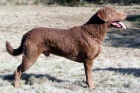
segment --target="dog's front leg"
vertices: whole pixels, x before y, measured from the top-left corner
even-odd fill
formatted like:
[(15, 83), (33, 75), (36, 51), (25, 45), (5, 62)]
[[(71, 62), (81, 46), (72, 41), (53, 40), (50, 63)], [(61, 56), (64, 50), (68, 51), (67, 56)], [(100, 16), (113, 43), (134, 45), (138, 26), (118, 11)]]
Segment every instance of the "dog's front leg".
[(94, 87), (92, 75), (92, 70), (93, 62), (92, 61), (94, 60), (86, 60), (84, 63), (85, 72), (86, 78), (86, 82), (88, 85), (90, 89), (94, 89)]

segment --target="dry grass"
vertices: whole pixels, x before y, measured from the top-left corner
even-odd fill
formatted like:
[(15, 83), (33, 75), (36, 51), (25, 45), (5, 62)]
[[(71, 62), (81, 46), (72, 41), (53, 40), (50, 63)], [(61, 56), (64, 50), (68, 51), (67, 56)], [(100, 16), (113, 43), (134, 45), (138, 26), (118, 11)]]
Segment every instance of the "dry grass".
[[(18, 89), (16, 89), (12, 86), (13, 82), (13, 73), (16, 68), (21, 62), (21, 56), (17, 57), (13, 57), (8, 54), (5, 49), (5, 42), (6, 40), (10, 41), (13, 47), (18, 47), (20, 43), (23, 34), (29, 30), (35, 27), (45, 26), (46, 27), (65, 28), (69, 28), (78, 25), (84, 24), (100, 7), (54, 7), (32, 6), (8, 6), (6, 7), (0, 7), (0, 41), (1, 45), (0, 46), (0, 87), (1, 93), (61, 93), (119, 93), (139, 93), (140, 83), (140, 28), (134, 27), (133, 23), (129, 21), (125, 21), (128, 28), (125, 32), (123, 29), (111, 29), (111, 32), (107, 36), (101, 53), (99, 57), (94, 61), (93, 72), (93, 77), (96, 88), (94, 91), (90, 91), (85, 84), (85, 80), (84, 69), (83, 64), (73, 62), (64, 58), (51, 55), (50, 57), (46, 57), (43, 55), (40, 56), (34, 66), (33, 66), (27, 71), (22, 75), (21, 83), (21, 87)], [(123, 11), (127, 12), (129, 14), (134, 14), (138, 15), (140, 6), (116, 6), (117, 9)]]

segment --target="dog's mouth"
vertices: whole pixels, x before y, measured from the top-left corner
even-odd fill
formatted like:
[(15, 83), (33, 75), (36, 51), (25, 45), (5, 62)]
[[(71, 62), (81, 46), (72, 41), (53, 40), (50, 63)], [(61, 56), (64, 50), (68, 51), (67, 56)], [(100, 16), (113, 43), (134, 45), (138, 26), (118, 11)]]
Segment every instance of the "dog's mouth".
[(111, 23), (111, 25), (117, 28), (122, 28), (126, 29), (126, 27), (122, 22), (118, 21), (115, 21)]

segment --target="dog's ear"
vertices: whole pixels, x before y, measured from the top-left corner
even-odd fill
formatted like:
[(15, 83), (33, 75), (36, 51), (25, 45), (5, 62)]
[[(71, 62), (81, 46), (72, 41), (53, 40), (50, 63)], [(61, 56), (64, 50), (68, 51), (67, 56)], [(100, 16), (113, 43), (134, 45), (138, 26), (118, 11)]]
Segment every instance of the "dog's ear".
[(105, 8), (101, 8), (103, 9), (98, 10), (97, 15), (100, 19), (106, 22), (108, 21), (107, 13)]

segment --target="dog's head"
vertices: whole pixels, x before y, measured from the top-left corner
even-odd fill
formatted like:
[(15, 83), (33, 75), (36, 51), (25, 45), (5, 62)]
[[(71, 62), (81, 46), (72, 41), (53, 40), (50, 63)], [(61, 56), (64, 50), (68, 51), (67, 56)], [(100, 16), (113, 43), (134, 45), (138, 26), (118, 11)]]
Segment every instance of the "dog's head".
[(112, 27), (121, 28), (127, 29), (126, 28), (126, 27), (121, 21), (125, 20), (127, 16), (127, 14), (117, 11), (113, 8), (109, 6), (105, 6), (105, 7), (98, 10), (97, 12), (97, 16), (102, 20), (111, 24)]

